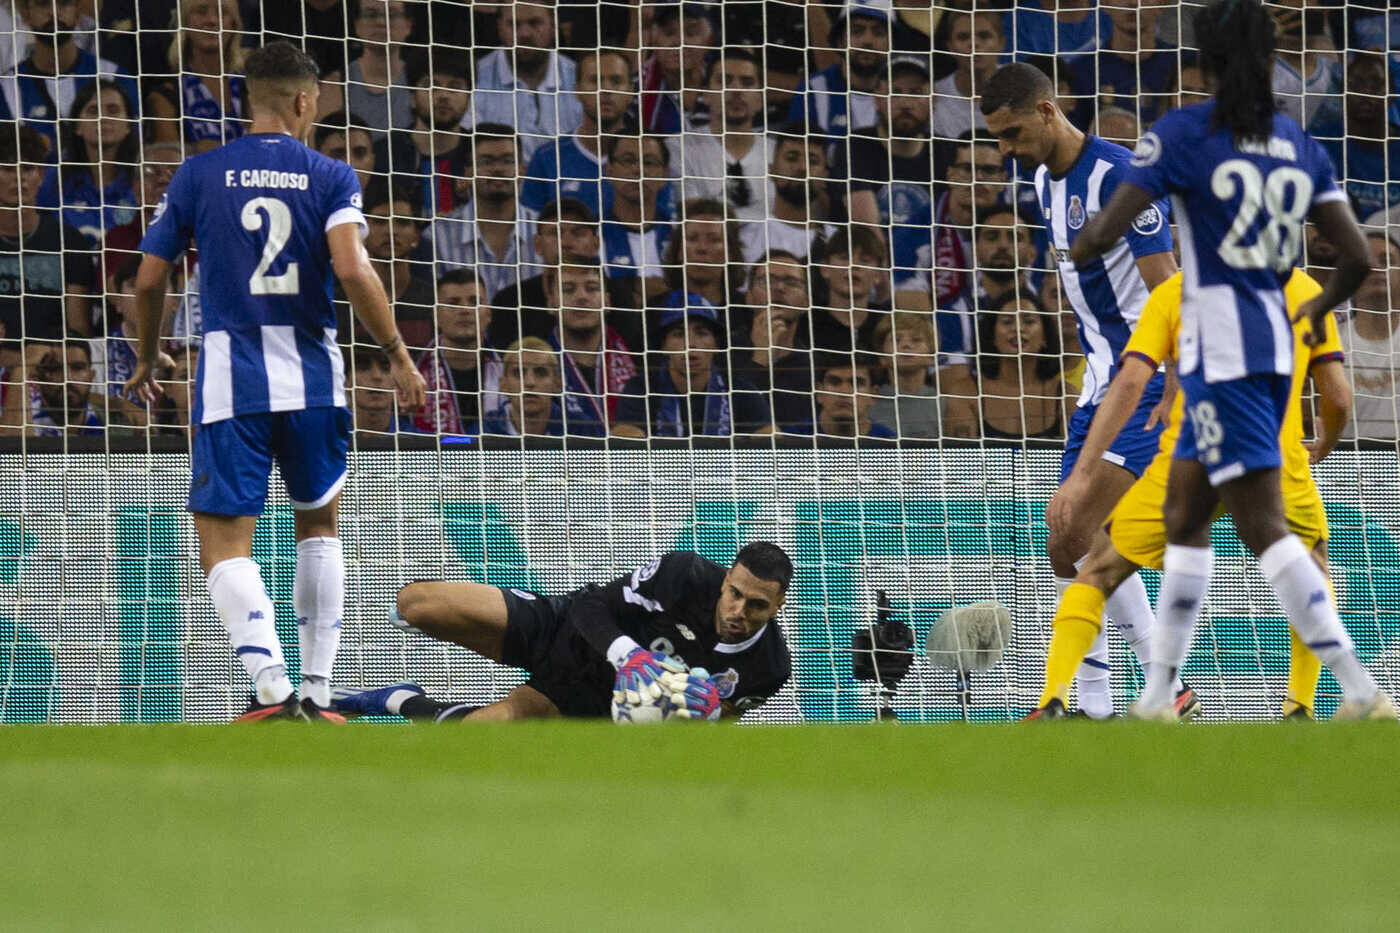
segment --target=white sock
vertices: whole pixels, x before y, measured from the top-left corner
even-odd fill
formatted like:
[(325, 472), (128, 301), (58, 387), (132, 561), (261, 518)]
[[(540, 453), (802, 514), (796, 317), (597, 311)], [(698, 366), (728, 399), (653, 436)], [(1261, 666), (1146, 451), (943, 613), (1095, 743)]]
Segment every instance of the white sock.
[[(1106, 614), (1130, 647), (1145, 674), (1152, 661), (1152, 630), (1155, 616), (1141, 574), (1135, 573), (1120, 584), (1106, 602)], [(1185, 688), (1179, 677), (1174, 678), (1173, 689), (1175, 693)]]
[(1197, 547), (1169, 544), (1166, 549), (1162, 582), (1153, 632), (1152, 664), (1148, 667), (1146, 685), (1138, 702), (1143, 711), (1152, 711), (1172, 703), (1175, 697), (1174, 682), (1189, 652), (1196, 622), (1203, 601), (1208, 590), (1213, 562), (1213, 550), (1209, 547)]
[(1079, 708), (1092, 719), (1107, 719), (1113, 715), (1110, 674), (1110, 661), (1106, 633), (1102, 628), (1076, 673), (1077, 694)]
[(296, 570), (293, 591), (293, 606), (297, 618), (302, 672), (301, 696), (324, 708), (330, 706), (330, 680), (340, 639), (345, 593), (345, 568), (341, 540), (333, 537), (309, 537), (298, 542)]
[(1377, 689), (1375, 681), (1360, 663), (1349, 635), (1341, 621), (1331, 598), (1325, 577), (1299, 538), (1290, 534), (1271, 545), (1259, 557), (1260, 570), (1270, 582), (1291, 623), (1304, 642), (1334, 674), (1348, 701), (1367, 701), (1373, 697)]
[(254, 685), (259, 704), (283, 703), (292, 693), (281, 646), (276, 633), (273, 605), (266, 592), (257, 564), (249, 558), (232, 558), (216, 564), (209, 572), (206, 585), (212, 601), (229, 634), (233, 648)]

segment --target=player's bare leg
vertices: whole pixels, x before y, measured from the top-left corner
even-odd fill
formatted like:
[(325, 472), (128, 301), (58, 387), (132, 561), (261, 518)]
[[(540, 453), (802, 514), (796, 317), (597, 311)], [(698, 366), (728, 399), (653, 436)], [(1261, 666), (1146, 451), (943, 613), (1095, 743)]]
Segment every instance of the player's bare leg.
[(342, 544), (338, 536), (338, 514), (340, 495), (338, 491), (329, 501), (318, 508), (294, 510), (294, 526), (297, 543), (297, 558), (293, 592), (293, 605), (297, 622), (301, 661), (301, 694), (303, 710), (308, 717), (316, 720), (338, 722), (344, 718), (328, 711), (331, 704), (330, 681), (341, 635), (344, 610), (346, 575)]
[(400, 590), (397, 599), (397, 611), (401, 619), (431, 637), (461, 645), (492, 661), (502, 661), (507, 619), (506, 603), (500, 590), (492, 586), (469, 582), (422, 581), (409, 584)]
[[(1061, 599), (1077, 576), (1077, 568), (1117, 503), (1136, 481), (1137, 477), (1130, 471), (1104, 460), (1096, 472), (1094, 496), (1086, 497), (1077, 503), (1068, 526), (1051, 528), (1048, 550), (1056, 579), (1057, 594)], [(1107, 641), (1100, 626), (1095, 640), (1080, 657), (1081, 663), (1077, 671), (1080, 707), (1089, 716), (1100, 719), (1110, 717), (1113, 711)], [(1135, 586), (1127, 587), (1115, 597), (1111, 597), (1101, 606), (1129, 642), (1141, 642), (1151, 629), (1152, 611), (1145, 589), (1138, 580)]]
[(561, 715), (555, 704), (546, 696), (525, 683), (515, 688), (504, 698), (474, 711), (464, 717), (464, 721), (473, 722), (489, 722), (512, 721), (536, 718), (551, 718)]
[(254, 687), (257, 703), (239, 720), (298, 717), (298, 713), (281, 645), (275, 630), (274, 609), (255, 562), (251, 559), (253, 535), (257, 519), (253, 516), (234, 516), (195, 512), (193, 518), (200, 549), (200, 564), (205, 573), (210, 597), (229, 635), (235, 654), (243, 664)]

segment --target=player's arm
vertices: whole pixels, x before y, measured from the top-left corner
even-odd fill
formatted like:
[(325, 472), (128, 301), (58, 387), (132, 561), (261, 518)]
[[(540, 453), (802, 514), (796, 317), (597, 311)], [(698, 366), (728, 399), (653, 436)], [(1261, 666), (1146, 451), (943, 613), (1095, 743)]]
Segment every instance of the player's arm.
[(1074, 241), (1069, 251), (1069, 258), (1077, 266), (1082, 266), (1103, 254), (1127, 231), (1136, 217), (1150, 206), (1154, 199), (1153, 194), (1130, 182), (1124, 181), (1118, 185), (1108, 203), (1102, 210), (1087, 222)]
[(1371, 270), (1370, 251), (1348, 201), (1343, 196), (1315, 204), (1310, 216), (1324, 238), (1335, 246), (1337, 254), (1335, 271), (1328, 279), (1320, 294), (1304, 303), (1294, 316), (1294, 321), (1311, 320), (1313, 329), (1307, 340), (1310, 346), (1321, 342), (1325, 337), (1326, 317), (1338, 306), (1352, 297)]
[(1169, 251), (1165, 251), (1138, 257), (1135, 261), (1136, 266), (1144, 281), (1149, 291), (1155, 288), (1176, 273), (1178, 269), (1174, 254)]
[(394, 320), (386, 292), (365, 251), (358, 223), (346, 222), (333, 227), (326, 233), (335, 273), (350, 301), (353, 311), (389, 358), (391, 377), (395, 383), (399, 405), (409, 409), (417, 409), (424, 405), (426, 382), (416, 368)]
[(1315, 464), (1325, 458), (1334, 448), (1350, 420), (1353, 403), (1352, 387), (1345, 374), (1343, 362), (1338, 358), (1332, 357), (1316, 362), (1311, 369), (1311, 375), (1318, 394), (1318, 407), (1321, 424), (1316, 437), (1309, 449), (1309, 462)]
[(136, 365), (131, 376), (125, 385), (125, 391), (144, 403), (149, 403), (164, 391), (153, 375), (159, 352), (159, 335), (164, 313), (167, 285), (170, 279), (171, 262), (154, 253), (146, 252), (142, 257), (134, 287), (134, 309), (138, 340), (136, 352)]

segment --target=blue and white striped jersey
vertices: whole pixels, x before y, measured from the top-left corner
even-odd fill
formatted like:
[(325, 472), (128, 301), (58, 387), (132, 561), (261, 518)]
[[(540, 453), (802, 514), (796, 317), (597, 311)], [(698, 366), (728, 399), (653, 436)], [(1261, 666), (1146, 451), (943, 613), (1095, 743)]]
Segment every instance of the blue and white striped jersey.
[(818, 132), (833, 137), (844, 137), (855, 127), (873, 126), (877, 124), (877, 113), (872, 95), (850, 90), (840, 65), (836, 64), (816, 74), (799, 85), (790, 103), (788, 119), (794, 121), (806, 120), (810, 133)]
[(255, 134), (188, 160), (177, 170), (141, 244), (141, 250), (173, 262), (193, 240), (199, 248), (203, 337), (191, 420), (205, 424), (243, 415), (345, 405), (343, 358), (336, 342), (336, 318), (332, 303), (333, 271), (326, 233), (335, 226), (351, 222), (366, 230), (358, 179), (350, 165), (325, 157), (284, 134)]
[(1214, 125), (1214, 100), (1167, 113), (1142, 139), (1123, 179), (1158, 197), (1171, 194), (1181, 241), (1183, 283), (1177, 366), (1186, 375), (1202, 365), (1205, 382), (1225, 382), (1258, 373), (1292, 374), (1293, 338), (1283, 287), (1301, 258), (1304, 222), (1316, 204), (1347, 198), (1335, 181), (1332, 162), (1319, 144), (1286, 115), (1277, 114), (1268, 140), (1237, 142), (1229, 129)]
[(1098, 404), (1106, 391), (1120, 357), (1150, 292), (1135, 264), (1140, 257), (1172, 250), (1167, 203), (1159, 202), (1140, 214), (1127, 232), (1106, 253), (1081, 269), (1068, 259), (1068, 251), (1086, 223), (1110, 200), (1132, 155), (1128, 149), (1089, 134), (1077, 160), (1063, 176), (1054, 177), (1043, 164), (1036, 172), (1035, 188), (1064, 293), (1074, 309), (1086, 364), (1079, 406)]

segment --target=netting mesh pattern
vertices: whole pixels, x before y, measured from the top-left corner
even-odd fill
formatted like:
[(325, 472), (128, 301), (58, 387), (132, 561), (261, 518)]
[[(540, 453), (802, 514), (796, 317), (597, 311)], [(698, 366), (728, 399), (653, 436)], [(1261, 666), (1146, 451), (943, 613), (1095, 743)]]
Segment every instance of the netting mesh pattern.
[[(1046, 560), (1042, 508), (1059, 474), (1055, 452), (1007, 450), (609, 453), (589, 452), (358, 454), (346, 492), (347, 618), (334, 681), (373, 686), (409, 678), (437, 694), (481, 703), (499, 698), (523, 679), (520, 672), (485, 662), (466, 650), (397, 632), (385, 618), (398, 587), (415, 579), (466, 579), (553, 593), (627, 573), (669, 548), (687, 548), (725, 562), (748, 540), (775, 540), (792, 554), (798, 573), (779, 621), (795, 654), (792, 684), (748, 719), (761, 722), (869, 721), (877, 712), (875, 691), (851, 677), (850, 636), (873, 620), (876, 590), (889, 592), (893, 609), (915, 629), (917, 660), (891, 702), (900, 719), (1001, 721), (1023, 715), (1037, 699), (1055, 592)], [(0, 714), (4, 722), (225, 721), (245, 704), (249, 685), (205, 594), (182, 501), (189, 470), (183, 456), (31, 456), (24, 462), (0, 457)], [(1321, 472), (1332, 528), (1330, 552), (1340, 608), (1364, 660), (1386, 687), (1400, 684), (1400, 517), (1395, 506), (1399, 477), (1393, 456), (1341, 454)], [(1271, 592), (1226, 526), (1217, 530), (1217, 574), (1185, 677), (1202, 694), (1208, 720), (1276, 718), (1288, 659), (1287, 631)], [(970, 706), (960, 706), (954, 673), (934, 667), (922, 654), (929, 631), (945, 608), (987, 598), (1007, 605), (1015, 623), (1001, 663), (972, 678)], [(294, 673), (297, 661), (290, 595), (295, 558), (290, 509), (279, 487), (254, 545)], [(1115, 696), (1119, 706), (1136, 694), (1141, 679), (1114, 633)], [(1325, 674), (1317, 705), (1326, 714), (1338, 701), (1337, 686)]]

